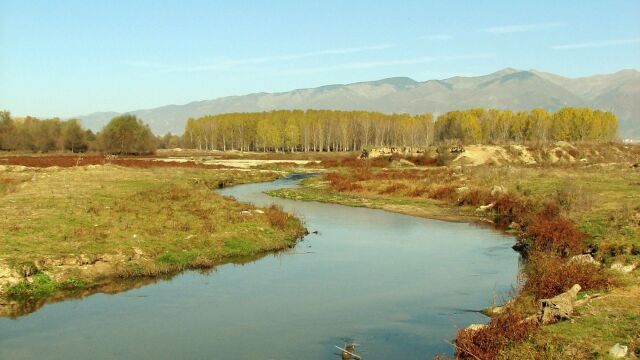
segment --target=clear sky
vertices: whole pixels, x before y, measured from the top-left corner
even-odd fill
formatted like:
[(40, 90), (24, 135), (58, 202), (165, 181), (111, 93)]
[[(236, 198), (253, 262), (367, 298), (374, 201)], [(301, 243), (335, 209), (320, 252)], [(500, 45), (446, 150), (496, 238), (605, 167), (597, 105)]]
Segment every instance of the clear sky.
[(507, 67), (548, 71), (571, 77), (613, 72), (627, 68), (640, 68), (640, 1), (406, 1), (301, 1), (240, 1), (127, 1), (101, 0), (62, 1), (0, 0), (0, 109), (10, 110), (14, 115), (55, 116), (66, 117), (100, 111), (126, 111), (255, 92), (285, 91), (298, 88), (407, 76), (420, 81), (460, 75), (481, 75)]

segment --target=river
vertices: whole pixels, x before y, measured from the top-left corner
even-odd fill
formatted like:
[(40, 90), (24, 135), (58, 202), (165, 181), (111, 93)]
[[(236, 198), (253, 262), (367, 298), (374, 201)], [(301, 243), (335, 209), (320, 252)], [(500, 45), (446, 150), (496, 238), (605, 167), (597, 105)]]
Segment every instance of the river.
[(300, 178), (295, 176), (267, 183), (241, 185), (221, 190), (222, 194), (261, 206), (277, 203), (303, 220), (311, 233), (290, 251), (266, 256), (244, 265), (224, 264), (208, 274), (189, 271), (163, 281), (114, 295), (98, 294), (79, 300), (71, 300), (47, 305), (37, 312), (14, 319), (0, 318), (0, 359), (98, 359), (121, 358), (160, 359), (339, 359), (339, 351), (334, 348), (354, 340), (363, 359), (427, 359), (436, 354), (452, 354), (451, 341), (457, 328), (488, 320), (476, 311), (491, 304), (495, 294), (505, 296), (516, 280), (519, 256), (511, 248), (515, 238), (476, 225), (440, 221), (363, 208), (271, 198), (262, 192), (296, 185)]

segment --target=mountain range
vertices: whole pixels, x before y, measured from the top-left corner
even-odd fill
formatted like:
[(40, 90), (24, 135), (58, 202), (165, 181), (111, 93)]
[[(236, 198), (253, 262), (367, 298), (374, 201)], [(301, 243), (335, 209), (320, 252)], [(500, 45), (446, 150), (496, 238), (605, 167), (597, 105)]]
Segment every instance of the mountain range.
[[(258, 93), (192, 102), (182, 105), (169, 105), (151, 109), (130, 111), (149, 124), (155, 134), (170, 132), (181, 134), (187, 119), (207, 115), (234, 112), (252, 112), (279, 109), (318, 109), (379, 111), (385, 113), (432, 113), (436, 115), (449, 111), (480, 107), (487, 108), (510, 109), (515, 111), (542, 108), (553, 111), (566, 106), (589, 107), (613, 112), (619, 118), (621, 138), (640, 138), (640, 71), (629, 69), (610, 74), (571, 78), (535, 70), (522, 70), (507, 68), (488, 75), (473, 77), (452, 77), (447, 79), (419, 82), (407, 77), (397, 77), (374, 81), (332, 85), (274, 93)], [(101, 112), (78, 117), (88, 129), (99, 130), (118, 112)]]

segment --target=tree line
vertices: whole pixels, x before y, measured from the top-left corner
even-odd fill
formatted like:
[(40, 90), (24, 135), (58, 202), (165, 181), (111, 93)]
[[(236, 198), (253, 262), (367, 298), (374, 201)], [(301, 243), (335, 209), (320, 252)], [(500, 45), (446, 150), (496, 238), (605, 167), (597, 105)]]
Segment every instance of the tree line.
[(84, 129), (78, 120), (73, 119), (64, 121), (57, 118), (43, 120), (31, 117), (16, 119), (12, 118), (10, 112), (4, 111), (0, 113), (0, 150), (7, 151), (27, 151), (44, 153), (55, 151), (85, 152), (89, 150), (115, 154), (145, 154), (155, 152), (158, 142), (148, 126), (134, 116), (126, 114), (114, 118), (99, 132), (95, 134), (90, 130)]
[(183, 136), (170, 134), (154, 137), (149, 127), (134, 115), (126, 114), (115, 117), (96, 134), (83, 128), (78, 120), (38, 119), (30, 117), (15, 119), (7, 112), (0, 112), (0, 150), (15, 150), (39, 152), (62, 151), (83, 152), (88, 150), (119, 154), (133, 154), (152, 153), (157, 148), (185, 147), (207, 150), (276, 151), (356, 151), (373, 147), (424, 147), (439, 143), (452, 143), (467, 144), (478, 143), (493, 144), (565, 141), (576, 142), (605, 142), (617, 140), (617, 118), (612, 113), (584, 108), (564, 108), (553, 113), (540, 109), (519, 112), (491, 109), (473, 109), (461, 111), (450, 111), (435, 118), (430, 114), (415, 115), (401, 114), (386, 114), (362, 111), (302, 110), (281, 110), (251, 113), (232, 113), (206, 116), (196, 119), (188, 119)]
[(576, 142), (585, 141), (604, 142), (616, 140), (618, 125), (616, 117), (612, 113), (582, 108), (564, 108), (554, 113), (539, 109), (519, 112), (491, 109), (475, 109), (448, 112), (437, 117), (435, 121), (432, 115), (386, 114), (362, 111), (303, 110), (282, 110), (254, 113), (233, 113), (207, 116), (187, 121), (183, 138), (183, 146), (205, 150), (278, 151), (350, 151), (382, 146), (409, 147), (426, 147), (438, 142), (469, 144), (474, 143), (496, 144), (538, 142), (542, 143), (562, 140)]
[(402, 144), (409, 146), (421, 146), (431, 144), (433, 137), (433, 120), (430, 114), (414, 116), (403, 114), (386, 115), (381, 113), (360, 111), (303, 110), (279, 110), (270, 112), (250, 113), (234, 113), (205, 116), (198, 119), (188, 119), (183, 138), (186, 147), (210, 150), (277, 151), (351, 151), (374, 146), (378, 147)]

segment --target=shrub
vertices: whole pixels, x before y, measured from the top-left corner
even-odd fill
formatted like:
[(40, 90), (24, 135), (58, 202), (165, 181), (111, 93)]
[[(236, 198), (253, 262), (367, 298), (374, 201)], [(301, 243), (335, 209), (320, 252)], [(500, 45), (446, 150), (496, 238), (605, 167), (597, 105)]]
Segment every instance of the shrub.
[(519, 312), (512, 310), (501, 316), (492, 319), (486, 328), (475, 330), (466, 330), (462, 329), (457, 332), (457, 337), (455, 342), (456, 350), (456, 358), (461, 359), (495, 359), (503, 348), (509, 343), (518, 342), (527, 339), (532, 332), (538, 327), (537, 323), (527, 320)]
[(578, 253), (582, 250), (584, 235), (571, 221), (560, 215), (558, 207), (554, 203), (549, 203), (544, 206), (542, 210), (531, 219), (527, 229), (527, 234), (530, 238), (532, 243), (532, 248), (537, 251), (543, 251), (552, 252), (564, 256)]
[(372, 179), (375, 177), (373, 173), (370, 170), (362, 168), (357, 170), (353, 173), (353, 178), (357, 181), (364, 181)]
[(426, 193), (428, 193), (428, 188), (427, 188), (423, 186), (419, 186), (415, 188), (407, 193), (408, 196), (413, 197), (420, 197), (424, 195)]
[(401, 191), (406, 189), (408, 187), (407, 186), (401, 183), (393, 183), (381, 191), (380, 190), (380, 194), (393, 194)]
[(432, 166), (436, 165), (437, 161), (437, 159), (429, 154), (426, 153), (419, 156), (413, 157), (406, 159), (418, 166)]
[(494, 205), (495, 216), (494, 221), (498, 227), (507, 228), (511, 223), (525, 218), (527, 211), (527, 209), (530, 205), (523, 200), (509, 193), (499, 196)]
[(603, 268), (596, 266), (598, 265), (574, 261), (570, 261), (564, 260), (556, 255), (538, 252), (531, 256), (526, 266), (526, 279), (523, 286), (523, 292), (527, 293), (533, 296), (537, 299), (548, 298), (555, 296), (569, 289), (575, 284), (579, 284), (583, 290), (587, 290), (606, 287), (614, 284), (613, 280), (608, 278)]
[(273, 204), (268, 208), (266, 209), (265, 213), (270, 224), (275, 227), (279, 229), (285, 229), (288, 223), (289, 217), (290, 217), (288, 213), (284, 212), (281, 206)]
[(446, 186), (441, 186), (432, 191), (429, 196), (430, 198), (438, 200), (451, 200), (456, 197), (456, 189), (454, 186), (450, 185), (444, 185)]
[(330, 183), (331, 188), (337, 191), (355, 191), (362, 190), (362, 186), (356, 183), (352, 180), (345, 176), (338, 173), (330, 173), (325, 175), (325, 179)]
[(474, 206), (483, 205), (491, 202), (491, 195), (489, 191), (479, 190), (475, 189), (477, 190), (472, 190), (467, 192), (462, 195), (458, 202), (459, 206), (465, 205), (469, 205)]

